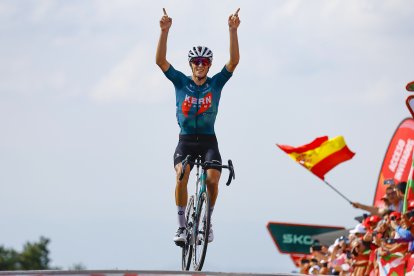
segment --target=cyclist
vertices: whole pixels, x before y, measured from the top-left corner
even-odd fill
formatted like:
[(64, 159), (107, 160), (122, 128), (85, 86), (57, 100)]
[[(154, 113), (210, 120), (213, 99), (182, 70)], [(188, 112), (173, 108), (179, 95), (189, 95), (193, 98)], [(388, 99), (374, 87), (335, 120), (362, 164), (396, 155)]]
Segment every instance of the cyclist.
[[(206, 76), (213, 61), (213, 52), (206, 46), (196, 46), (191, 48), (188, 54), (188, 60), (192, 72), (192, 76), (186, 76), (181, 72), (175, 69), (166, 59), (168, 33), (173, 21), (163, 8), (164, 14), (160, 21), (161, 32), (156, 53), (156, 63), (175, 87), (176, 101), (176, 115), (180, 129), (179, 141), (174, 154), (174, 165), (176, 172), (175, 200), (177, 207), (178, 221), (179, 227), (173, 241), (178, 245), (182, 245), (185, 241), (186, 235), (186, 224), (185, 211), (188, 198), (187, 185), (191, 167), (187, 166), (184, 177), (180, 182), (179, 178), (182, 168), (182, 160), (188, 155), (194, 157), (201, 156), (202, 162), (206, 161), (221, 162), (221, 158), (214, 130), (214, 125), (218, 109), (222, 88), (232, 75), (239, 61), (239, 51), (237, 31), (240, 21), (238, 15), (239, 9), (228, 18), (228, 22), (230, 37), (230, 58), (221, 71), (211, 78)], [(221, 171), (216, 169), (208, 169), (206, 183), (211, 205), (210, 214), (213, 210), (218, 193), (218, 187)], [(214, 238), (210, 223), (208, 242), (212, 242)]]

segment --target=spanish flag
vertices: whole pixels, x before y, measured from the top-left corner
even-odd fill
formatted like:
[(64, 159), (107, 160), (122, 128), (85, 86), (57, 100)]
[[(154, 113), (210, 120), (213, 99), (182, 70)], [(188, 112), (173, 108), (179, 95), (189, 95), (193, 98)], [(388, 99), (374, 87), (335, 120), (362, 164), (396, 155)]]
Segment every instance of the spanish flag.
[(294, 147), (287, 145), (281, 145), (277, 144), (278, 147), (289, 155), (292, 159), (300, 164), (317, 176), (323, 180), (325, 174), (339, 164), (352, 158), (356, 154), (349, 150), (342, 135), (329, 139), (327, 135), (322, 137), (319, 137), (310, 143), (299, 147)]

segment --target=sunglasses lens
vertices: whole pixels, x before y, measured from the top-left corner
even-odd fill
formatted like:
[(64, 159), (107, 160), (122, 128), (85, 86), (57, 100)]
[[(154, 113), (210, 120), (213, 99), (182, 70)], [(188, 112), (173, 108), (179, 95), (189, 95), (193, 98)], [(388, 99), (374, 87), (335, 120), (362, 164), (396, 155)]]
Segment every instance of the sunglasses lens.
[(205, 58), (194, 58), (191, 62), (195, 65), (197, 66), (202, 65), (204, 66), (208, 66), (210, 63), (209, 59)]

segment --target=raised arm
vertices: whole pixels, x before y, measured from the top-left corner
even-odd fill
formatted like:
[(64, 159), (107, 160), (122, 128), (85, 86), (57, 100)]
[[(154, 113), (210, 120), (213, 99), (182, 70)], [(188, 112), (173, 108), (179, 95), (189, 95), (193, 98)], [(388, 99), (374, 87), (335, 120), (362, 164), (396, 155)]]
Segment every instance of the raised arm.
[(353, 207), (356, 208), (364, 210), (369, 212), (373, 215), (382, 216), (383, 214), (380, 208), (374, 206), (370, 206), (366, 205), (356, 202), (352, 202)]
[(168, 33), (170, 28), (172, 24), (172, 20), (167, 14), (165, 8), (163, 8), (164, 15), (162, 17), (160, 21), (160, 25), (161, 31), (157, 48), (156, 55), (156, 64), (160, 67), (163, 72), (167, 71), (170, 65), (166, 58)]
[(238, 16), (239, 8), (234, 14), (230, 15), (228, 20), (230, 39), (230, 59), (226, 65), (226, 67), (229, 72), (233, 72), (238, 64), (239, 62), (240, 57), (239, 52), (239, 48), (237, 30), (240, 24), (240, 20)]

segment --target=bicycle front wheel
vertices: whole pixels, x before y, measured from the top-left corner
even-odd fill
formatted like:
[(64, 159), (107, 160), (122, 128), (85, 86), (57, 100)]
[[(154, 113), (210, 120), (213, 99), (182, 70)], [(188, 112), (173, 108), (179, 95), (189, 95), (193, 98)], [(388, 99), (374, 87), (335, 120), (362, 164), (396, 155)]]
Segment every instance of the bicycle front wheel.
[(191, 265), (193, 246), (192, 238), (192, 234), (194, 222), (194, 196), (191, 196), (187, 205), (186, 214), (186, 218), (187, 226), (186, 224), (187, 232), (187, 236), (185, 244), (182, 248), (182, 271), (189, 270), (189, 269)]
[(207, 192), (203, 192), (200, 196), (197, 206), (196, 213), (194, 229), (194, 240), (193, 265), (195, 271), (201, 271), (203, 266), (206, 255), (208, 243), (208, 239), (210, 227), (210, 201)]

